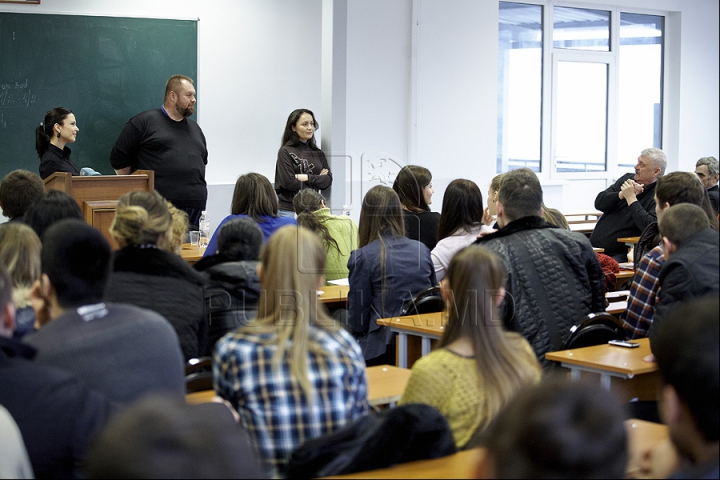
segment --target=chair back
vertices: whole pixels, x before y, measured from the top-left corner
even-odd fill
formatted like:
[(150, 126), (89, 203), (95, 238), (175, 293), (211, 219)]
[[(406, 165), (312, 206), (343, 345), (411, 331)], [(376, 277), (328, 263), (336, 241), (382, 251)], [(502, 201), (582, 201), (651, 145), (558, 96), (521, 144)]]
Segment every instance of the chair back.
[(208, 390), (213, 390), (213, 375), (211, 371), (191, 373), (185, 377), (186, 389), (186, 393), (190, 393)]
[(621, 321), (614, 316), (605, 312), (588, 314), (581, 321), (570, 328), (570, 333), (561, 350), (565, 350), (603, 344), (611, 340), (626, 340), (626, 334)]
[(208, 356), (204, 356), (200, 357), (192, 358), (186, 361), (185, 366), (185, 376), (189, 375), (193, 373), (212, 370), (212, 358)]
[(412, 299), (408, 301), (401, 312), (401, 316), (440, 312), (445, 309), (445, 304), (440, 292), (440, 286), (433, 286), (422, 290), (415, 295)]

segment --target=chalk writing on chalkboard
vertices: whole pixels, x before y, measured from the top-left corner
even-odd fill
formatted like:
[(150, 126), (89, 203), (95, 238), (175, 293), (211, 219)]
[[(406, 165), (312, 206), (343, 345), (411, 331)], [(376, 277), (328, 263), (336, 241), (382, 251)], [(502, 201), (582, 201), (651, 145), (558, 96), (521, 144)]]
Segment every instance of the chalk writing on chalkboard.
[(7, 108), (27, 108), (32, 104), (37, 103), (37, 95), (28, 88), (28, 79), (23, 80), (25, 81), (3, 82), (0, 86), (0, 109)]

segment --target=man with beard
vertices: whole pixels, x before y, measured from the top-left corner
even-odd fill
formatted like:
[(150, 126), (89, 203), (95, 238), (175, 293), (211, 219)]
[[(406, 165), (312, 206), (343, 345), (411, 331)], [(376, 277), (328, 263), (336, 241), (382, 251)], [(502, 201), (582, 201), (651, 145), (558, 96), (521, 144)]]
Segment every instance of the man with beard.
[(207, 191), (205, 172), (208, 155), (205, 136), (196, 122), (189, 117), (193, 114), (196, 101), (193, 80), (185, 75), (173, 75), (167, 80), (164, 103), (159, 108), (142, 112), (129, 120), (118, 137), (110, 155), (111, 165), (117, 174), (129, 174), (137, 170), (153, 170), (155, 174), (155, 189), (175, 206), (188, 213), (190, 229), (198, 229), (201, 212), (206, 209)]

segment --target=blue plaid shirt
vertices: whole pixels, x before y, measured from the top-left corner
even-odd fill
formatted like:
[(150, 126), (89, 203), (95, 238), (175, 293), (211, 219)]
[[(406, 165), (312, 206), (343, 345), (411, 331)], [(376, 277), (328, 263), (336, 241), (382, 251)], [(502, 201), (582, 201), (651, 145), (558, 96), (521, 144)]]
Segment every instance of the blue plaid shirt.
[(621, 314), (620, 318), (628, 336), (632, 339), (647, 337), (653, 319), (653, 315), (658, 294), (660, 288), (658, 279), (660, 270), (665, 261), (662, 255), (662, 247), (658, 246), (642, 257), (633, 277), (626, 311)]
[(272, 368), (271, 359), (276, 350), (276, 333), (253, 333), (252, 326), (226, 335), (216, 344), (213, 362), (214, 387), (219, 396), (229, 401), (238, 411), (259, 455), (264, 461), (272, 477), (284, 477), (290, 453), (305, 441), (330, 432), (368, 413), (367, 390), (363, 354), (356, 340), (344, 329), (331, 333), (311, 325), (308, 332), (309, 353), (307, 357), (308, 377), (313, 390), (312, 407), (308, 401), (299, 383), (291, 374), (288, 354), (276, 370)]

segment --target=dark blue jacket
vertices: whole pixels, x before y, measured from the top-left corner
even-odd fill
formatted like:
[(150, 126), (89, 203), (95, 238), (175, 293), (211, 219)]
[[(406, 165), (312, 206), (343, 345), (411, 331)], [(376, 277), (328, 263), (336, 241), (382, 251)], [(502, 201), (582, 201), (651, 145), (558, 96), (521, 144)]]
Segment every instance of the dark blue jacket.
[(351, 253), (348, 263), (349, 272), (348, 321), (351, 328), (358, 338), (366, 360), (372, 359), (381, 355), (385, 352), (387, 344), (391, 342), (391, 333), (388, 328), (377, 324), (376, 319), (399, 315), (405, 304), (421, 290), (437, 284), (435, 273), (429, 250), (423, 243), (405, 237), (383, 236), (386, 252), (384, 267), (380, 262), (381, 244), (380, 238)]
[(0, 402), (10, 413), (21, 431), (36, 478), (73, 478), (78, 476), (78, 468), (89, 442), (100, 431), (115, 408), (106, 397), (85, 387), (85, 383), (69, 372), (51, 367), (36, 364), (31, 360), (37, 351), (32, 347), (8, 338), (0, 337)]

